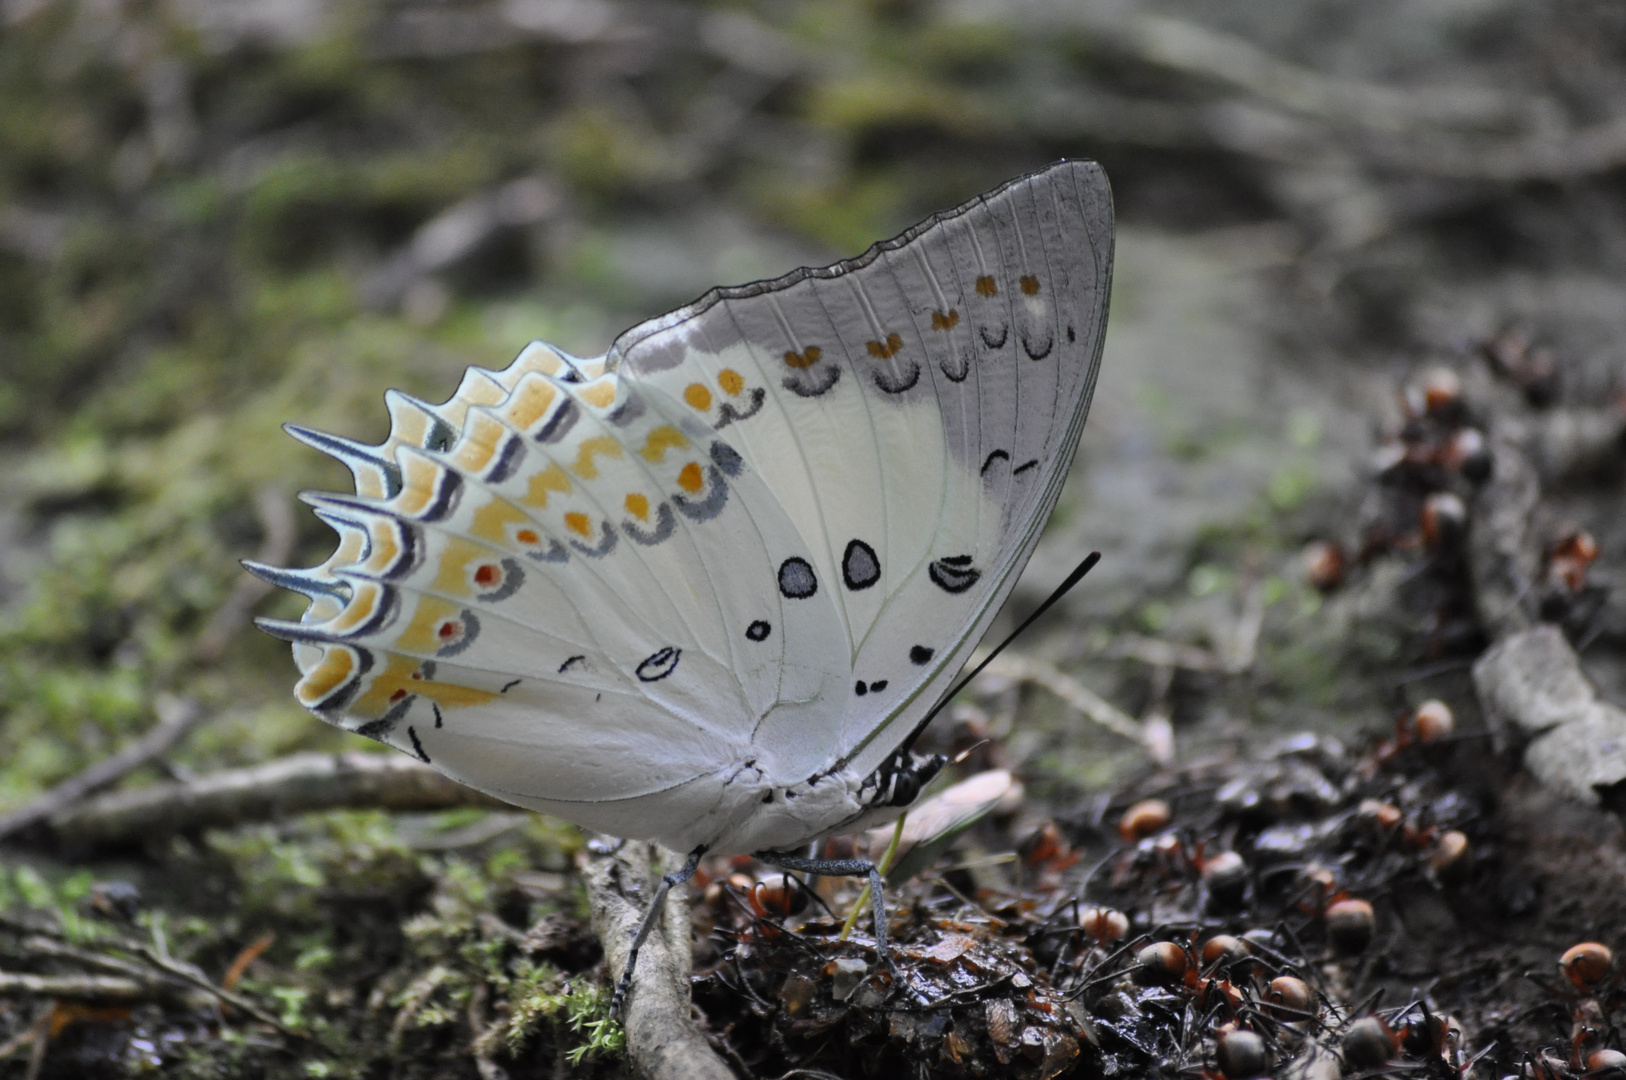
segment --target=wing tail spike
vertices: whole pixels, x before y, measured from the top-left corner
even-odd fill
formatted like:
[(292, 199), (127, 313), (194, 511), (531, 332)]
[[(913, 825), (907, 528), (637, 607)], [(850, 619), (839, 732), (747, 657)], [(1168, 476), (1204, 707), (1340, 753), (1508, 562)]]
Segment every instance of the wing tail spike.
[(253, 619), (255, 627), (271, 636), (289, 643), (325, 645), (336, 644), (337, 640), (333, 635), (316, 629), (311, 624), (262, 616)]
[(342, 581), (329, 579), (323, 575), (325, 567), (318, 567), (301, 570), (277, 567), (250, 560), (240, 560), (243, 568), (263, 581), (274, 586), (303, 594), (313, 600), (322, 597), (330, 597), (341, 600), (348, 598), (348, 590)]

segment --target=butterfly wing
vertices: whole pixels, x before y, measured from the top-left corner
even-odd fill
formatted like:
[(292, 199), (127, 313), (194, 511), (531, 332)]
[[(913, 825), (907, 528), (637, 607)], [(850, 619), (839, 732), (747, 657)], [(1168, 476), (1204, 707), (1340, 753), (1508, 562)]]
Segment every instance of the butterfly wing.
[[(837, 598), (852, 683), (846, 687), (840, 738), (825, 754), (865, 774), (892, 753), (948, 687), (1014, 585), (1059, 494), (1089, 409), (1104, 336), (1112, 257), (1112, 201), (1103, 172), (1091, 162), (1062, 162), (986, 194), (843, 263), (741, 288), (715, 290), (692, 305), (621, 335), (606, 365), (631, 383), (658, 389), (716, 432), (771, 489), (806, 544), (806, 553), (757, 584), (792, 601), (815, 589)], [(758, 731), (758, 743), (772, 747), (796, 733), (768, 722)]]
[(847, 679), (835, 606), (828, 599), (782, 611), (782, 599), (754, 584), (801, 548), (801, 539), (765, 485), (710, 430), (610, 373), (581, 382), (579, 365), (561, 369), (533, 347), (505, 372), (471, 371), (453, 400), (436, 407), (391, 394), (392, 436), (381, 447), (361, 447), (311, 432), (296, 433), (352, 464), (358, 495), (309, 497), (342, 538), (334, 557), (311, 571), (256, 570), (314, 598), (298, 624), (261, 620), (261, 626), (294, 642), (303, 675), (295, 696), (323, 718), (416, 755), (473, 787), (619, 835), (661, 837), (691, 846), (712, 837), (731, 770), (774, 770), (770, 756), (754, 753), (751, 735), (764, 716), (784, 715), (810, 745), (829, 745), (839, 736), (841, 688)]

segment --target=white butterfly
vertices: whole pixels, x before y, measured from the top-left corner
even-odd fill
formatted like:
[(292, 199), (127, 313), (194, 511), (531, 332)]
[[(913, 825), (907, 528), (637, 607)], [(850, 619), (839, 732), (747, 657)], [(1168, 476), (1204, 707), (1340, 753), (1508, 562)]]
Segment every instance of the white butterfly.
[(292, 434), (349, 465), (358, 493), (307, 498), (341, 536), (337, 552), (315, 569), (249, 568), (312, 599), (299, 623), (260, 619), (261, 627), (294, 643), (300, 702), (323, 719), (419, 757), (460, 781), (509, 801), (620, 837), (653, 839), (685, 852), (779, 852), (896, 816), (943, 762), (907, 750), (1016, 582), (1057, 499), (1086, 417), (1101, 353), (1111, 274), (1112, 216), (1108, 182), (1093, 162), (1061, 162), (937, 216), (847, 262), (727, 289), (622, 334), (605, 357), (583, 361), (536, 342), (500, 373), (471, 368), (451, 400), (435, 406), (390, 392), (391, 436), (378, 447), (291, 427)]

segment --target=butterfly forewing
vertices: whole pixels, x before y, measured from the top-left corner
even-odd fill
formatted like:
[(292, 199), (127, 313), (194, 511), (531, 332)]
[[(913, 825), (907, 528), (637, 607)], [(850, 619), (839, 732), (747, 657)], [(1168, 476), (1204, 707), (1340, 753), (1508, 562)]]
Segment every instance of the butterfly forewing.
[(1101, 171), (1091, 163), (1063, 163), (991, 193), (846, 263), (754, 286), (714, 291), (693, 306), (622, 335), (609, 363), (630, 381), (659, 388), (710, 424), (770, 486), (803, 536), (816, 582), (839, 599), (852, 669), (841, 739), (831, 756), (871, 768), (893, 750), (963, 662), (1023, 566), (1057, 497), (1087, 411), (1102, 340), (1111, 264), (1111, 199)]

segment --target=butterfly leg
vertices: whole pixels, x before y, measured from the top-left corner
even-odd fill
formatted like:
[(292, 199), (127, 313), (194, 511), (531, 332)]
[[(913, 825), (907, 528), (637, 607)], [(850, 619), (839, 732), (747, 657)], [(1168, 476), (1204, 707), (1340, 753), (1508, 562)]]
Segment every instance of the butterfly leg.
[(652, 902), (646, 910), (634, 938), (625, 968), (613, 994), (608, 1013), (612, 1019), (619, 1019), (623, 1006), (632, 986), (633, 975), (640, 949), (664, 911), (664, 902), (671, 889), (688, 881), (696, 872), (706, 849), (703, 845), (691, 852), (683, 866), (676, 870), (663, 875)]
[(882, 960), (889, 960), (886, 920), (880, 872), (876, 864), (866, 859), (849, 859), (827, 860), (809, 858), (776, 852), (755, 852), (753, 858), (780, 869), (825, 876), (867, 877), (870, 885), (871, 909), (877, 953)]

